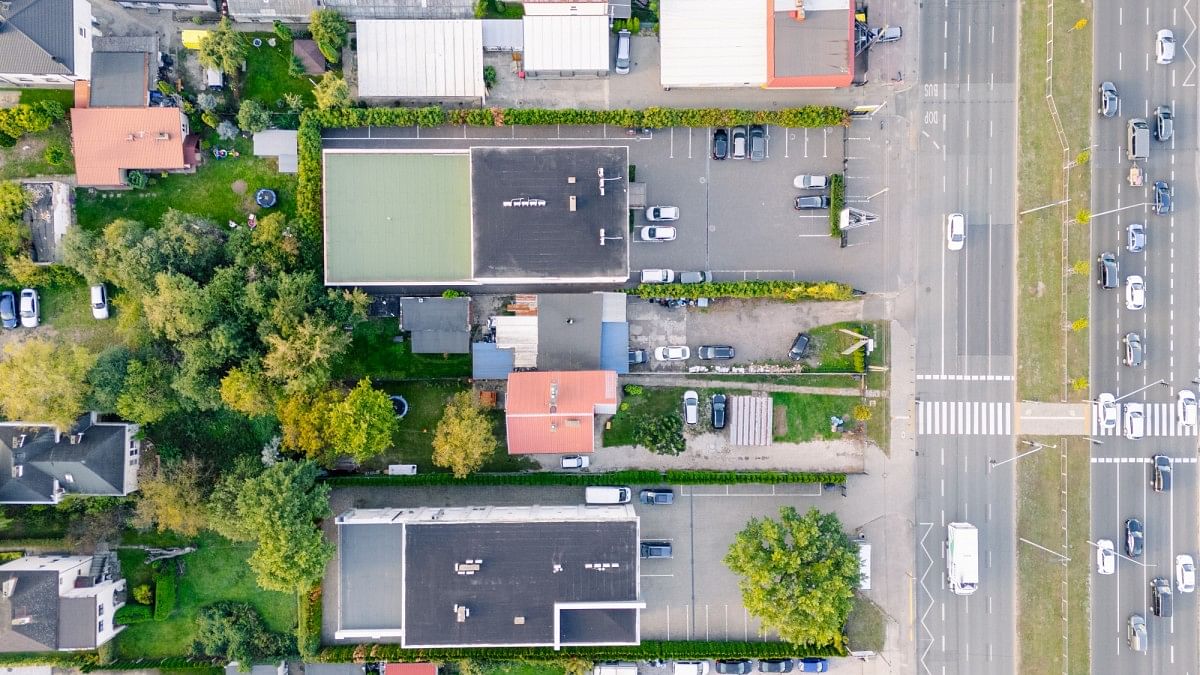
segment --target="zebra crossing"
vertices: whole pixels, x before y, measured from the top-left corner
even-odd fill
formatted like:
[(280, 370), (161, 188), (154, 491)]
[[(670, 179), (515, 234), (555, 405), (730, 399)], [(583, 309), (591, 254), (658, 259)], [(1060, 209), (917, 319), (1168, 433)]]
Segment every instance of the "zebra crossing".
[[(1164, 437), (1183, 436), (1197, 436), (1197, 427), (1185, 425), (1176, 417), (1176, 405), (1172, 403), (1147, 403), (1145, 406), (1146, 436), (1160, 436)], [(1093, 436), (1117, 436), (1122, 434), (1121, 423), (1111, 428), (1102, 428), (1099, 411), (1094, 405), (1092, 412), (1091, 430)]]
[[(1150, 457), (1091, 457), (1091, 463), (1110, 463), (1121, 464), (1125, 463), (1144, 464), (1150, 464), (1154, 459)], [(1187, 463), (1197, 463), (1197, 457), (1180, 457), (1171, 459), (1172, 464)]]
[(1012, 435), (1012, 402), (921, 401), (917, 401), (918, 432), (919, 435)]

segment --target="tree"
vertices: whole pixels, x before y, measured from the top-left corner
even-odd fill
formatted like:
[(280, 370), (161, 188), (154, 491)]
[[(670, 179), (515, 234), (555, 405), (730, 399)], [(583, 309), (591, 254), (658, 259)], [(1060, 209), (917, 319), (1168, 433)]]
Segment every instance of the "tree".
[(220, 478), (213, 487), (208, 499), (207, 514), (209, 528), (231, 541), (248, 542), (255, 540), (255, 533), (249, 529), (247, 525), (238, 519), (237, 501), (245, 484), (260, 475), (264, 471), (264, 466), (258, 457), (240, 455), (235, 457), (229, 466), (223, 466)]
[(271, 120), (270, 113), (259, 101), (252, 99), (242, 101), (237, 114), (237, 123), (243, 129), (252, 133), (261, 132), (270, 126)]
[(92, 388), (89, 405), (90, 409), (101, 411), (115, 411), (118, 397), (123, 390), (129, 364), (133, 356), (128, 348), (118, 345), (109, 348), (100, 353), (95, 364), (89, 373), (87, 379)]
[(395, 411), (387, 394), (372, 387), (370, 379), (365, 377), (330, 411), (328, 432), (338, 453), (349, 455), (359, 463), (371, 459), (392, 446), (392, 437), (396, 424)]
[(271, 632), (261, 615), (252, 605), (245, 603), (222, 601), (200, 609), (196, 619), (196, 637), (191, 651), (198, 656), (217, 657), (229, 662), (236, 661), (247, 670), (254, 663), (284, 657), (294, 652), (293, 637)]
[(207, 524), (205, 506), (205, 478), (203, 464), (197, 458), (188, 458), (178, 462), (143, 461), (138, 482), (139, 491), (132, 523), (134, 527), (141, 529), (156, 527), (159, 532), (171, 531), (186, 537), (195, 537)]
[(351, 103), (349, 87), (345, 80), (333, 72), (326, 72), (313, 88), (313, 93), (318, 109), (324, 110), (349, 107)]
[(843, 631), (859, 576), (857, 549), (844, 532), (836, 515), (811, 509), (802, 516), (791, 505), (780, 508), (780, 519), (752, 518), (737, 536), (723, 562), (740, 578), (739, 585), (746, 610), (761, 620), (760, 632), (777, 631), (782, 639), (795, 645), (812, 647), (843, 646)]
[(292, 41), (294, 37), (293, 31), (291, 30), (289, 26), (278, 20), (273, 20), (273, 30), (278, 38), (282, 41), (287, 42)]
[(643, 416), (634, 427), (633, 442), (657, 454), (678, 455), (686, 449), (686, 442), (683, 435), (683, 421), (678, 412), (671, 412), (660, 415), (654, 416)]
[(215, 310), (203, 288), (195, 281), (184, 275), (172, 273), (160, 273), (155, 280), (156, 292), (144, 299), (143, 303), (149, 327), (156, 333), (172, 341), (179, 341), (185, 338), (198, 335), (208, 327), (214, 318)]
[(31, 195), (22, 188), (18, 183), (11, 181), (1, 181), (0, 186), (0, 220), (13, 220), (20, 219), (31, 202)]
[(436, 429), (433, 444), (433, 462), (438, 466), (450, 468), (456, 478), (462, 478), (479, 469), (495, 450), (497, 443), (492, 431), (492, 426), (471, 391), (457, 392), (450, 400)]
[(277, 412), (282, 432), (281, 442), (284, 448), (291, 451), (303, 453), (306, 458), (328, 464), (334, 458), (329, 454), (331, 437), (326, 432), (333, 407), (342, 400), (343, 394), (339, 390), (329, 389), (316, 394), (305, 392), (294, 393), (281, 400)]
[(139, 424), (151, 424), (160, 421), (180, 408), (178, 398), (172, 388), (172, 383), (175, 372), (171, 366), (155, 357), (145, 361), (135, 360), (129, 362), (123, 388), (116, 401), (116, 411), (124, 418)]
[(314, 40), (322, 54), (328, 62), (335, 63), (340, 62), (341, 50), (344, 46), (349, 27), (347, 21), (334, 9), (325, 8), (314, 10), (310, 16), (310, 23), (309, 28)]
[(216, 130), (219, 137), (223, 140), (234, 140), (240, 133), (238, 127), (228, 120), (224, 120), (218, 124)]
[(250, 417), (260, 417), (270, 415), (273, 410), (274, 391), (269, 382), (260, 369), (249, 367), (234, 367), (221, 379), (220, 390), (221, 400), (229, 407)]
[(18, 343), (8, 343), (3, 349), (4, 357), (0, 362), (0, 410), (10, 420), (53, 424), (65, 431), (71, 428), (86, 409), (85, 405), (91, 390), (86, 377), (97, 359), (82, 346), (40, 338), (32, 338)]
[(278, 335), (269, 335), (265, 340), (269, 349), (263, 361), (264, 369), (269, 376), (282, 383), (286, 392), (291, 393), (316, 390), (324, 386), (330, 379), (333, 361), (344, 353), (351, 343), (351, 336), (338, 326), (317, 316), (308, 314), (290, 337), (285, 338)]
[(240, 68), (247, 50), (246, 42), (242, 35), (233, 28), (228, 18), (223, 17), (217, 29), (201, 39), (198, 55), (199, 62), (207, 68), (217, 69), (231, 76), (236, 74)]
[(197, 95), (196, 104), (199, 109), (204, 112), (208, 112), (216, 110), (220, 102), (217, 96), (210, 92), (202, 92)]

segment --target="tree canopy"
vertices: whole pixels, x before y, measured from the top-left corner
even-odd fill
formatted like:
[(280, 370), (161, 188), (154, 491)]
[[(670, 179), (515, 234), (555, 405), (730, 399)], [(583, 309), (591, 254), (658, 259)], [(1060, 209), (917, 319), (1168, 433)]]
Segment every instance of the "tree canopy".
[(492, 431), (492, 425), (470, 390), (457, 393), (451, 398), (436, 429), (433, 444), (433, 464), (451, 469), (456, 478), (462, 478), (479, 469), (494, 453), (497, 443)]
[(351, 103), (350, 92), (347, 82), (335, 73), (331, 71), (324, 74), (314, 87), (313, 94), (318, 109), (324, 110), (349, 107)]
[(86, 377), (97, 359), (82, 346), (41, 338), (31, 338), (21, 342), (5, 344), (0, 366), (0, 409), (9, 420), (54, 424), (62, 430), (69, 430), (85, 411), (91, 388)]
[(328, 8), (314, 10), (311, 14), (309, 28), (314, 40), (322, 54), (329, 62), (336, 63), (340, 61), (342, 49), (345, 43), (349, 28), (347, 21), (336, 9)]
[(247, 47), (245, 39), (238, 31), (234, 30), (228, 18), (222, 18), (216, 30), (212, 31), (208, 35), (201, 39), (198, 54), (198, 60), (204, 67), (216, 69), (230, 75), (236, 75), (245, 57)]
[(205, 494), (205, 479), (203, 465), (197, 458), (188, 458), (178, 462), (170, 463), (143, 460), (139, 478), (137, 499), (132, 525), (140, 529), (155, 527), (160, 531), (172, 531), (187, 537), (195, 536), (207, 526)]
[(731, 570), (740, 577), (739, 584), (745, 609), (761, 620), (761, 632), (776, 630), (783, 640), (801, 646), (843, 646), (843, 631), (859, 576), (857, 549), (844, 532), (836, 515), (811, 509), (802, 516), (792, 506), (780, 508), (780, 519), (753, 518), (737, 536), (724, 560)]

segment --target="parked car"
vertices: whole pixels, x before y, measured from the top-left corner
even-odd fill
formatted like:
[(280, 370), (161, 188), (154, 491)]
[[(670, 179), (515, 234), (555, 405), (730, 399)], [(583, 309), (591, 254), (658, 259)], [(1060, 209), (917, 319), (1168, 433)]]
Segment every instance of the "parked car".
[(1132, 367), (1140, 367), (1144, 359), (1144, 349), (1140, 334), (1136, 332), (1129, 332), (1121, 339), (1124, 346), (1124, 351), (1123, 364)]
[(1116, 116), (1120, 110), (1120, 99), (1115, 85), (1111, 81), (1106, 81), (1101, 84), (1099, 89), (1100, 101), (1100, 107), (1098, 112), (1105, 117), (1111, 118)]
[(797, 210), (818, 209), (830, 208), (830, 197), (827, 195), (820, 195), (818, 196), (799, 196), (795, 198), (794, 208)]
[(897, 41), (902, 37), (902, 26), (886, 26), (873, 32), (873, 38), (875, 43), (887, 43)]
[(40, 307), (39, 296), (36, 290), (29, 288), (21, 289), (19, 303), (19, 313), (21, 326), (28, 328), (32, 328), (37, 327), (40, 323)]
[(752, 125), (749, 130), (749, 153), (751, 161), (762, 161), (766, 159), (766, 151), (765, 128), (761, 125)]
[(759, 662), (759, 671), (765, 673), (790, 673), (795, 665), (793, 659), (787, 658), (772, 658), (770, 659), (761, 659)]
[(672, 557), (672, 547), (670, 542), (640, 542), (640, 557), (644, 559), (668, 559)]
[(1126, 250), (1132, 253), (1138, 253), (1144, 251), (1146, 244), (1146, 233), (1144, 225), (1140, 223), (1131, 223), (1126, 227), (1127, 241)]
[(1156, 577), (1151, 582), (1151, 610), (1155, 616), (1163, 618), (1170, 618), (1172, 615), (1172, 599), (1171, 586), (1165, 577)]
[(698, 394), (693, 390), (687, 390), (683, 395), (683, 400), (684, 420), (686, 424), (692, 425), (698, 423)]
[(629, 365), (636, 365), (648, 362), (647, 361), (647, 352), (642, 349), (632, 349), (628, 351), (628, 359)]
[(1156, 60), (1157, 64), (1164, 65), (1171, 64), (1175, 56), (1175, 40), (1172, 29), (1162, 29), (1157, 32), (1156, 39)]
[(805, 333), (800, 333), (794, 340), (790, 348), (788, 356), (795, 361), (802, 360), (806, 356), (811, 339), (809, 335)]
[(1146, 653), (1148, 646), (1148, 639), (1146, 622), (1144, 616), (1137, 614), (1132, 614), (1129, 618), (1127, 624), (1127, 644), (1132, 651), (1139, 653)]
[(1173, 135), (1173, 112), (1171, 106), (1167, 105), (1159, 105), (1155, 111), (1155, 122), (1153, 131), (1155, 139), (1161, 142), (1169, 141)]
[(735, 358), (735, 351), (733, 347), (722, 345), (705, 345), (698, 348), (698, 355), (701, 360), (726, 360)]
[(711, 399), (712, 415), (712, 425), (714, 429), (719, 430), (724, 428), (726, 424), (726, 418), (727, 398), (725, 394), (718, 393), (712, 395)]
[(645, 211), (646, 219), (651, 222), (672, 221), (678, 220), (680, 212), (679, 207), (675, 206), (660, 206), (648, 206)]
[(1144, 404), (1138, 402), (1124, 403), (1124, 418), (1123, 422), (1124, 434), (1127, 439), (1134, 440), (1140, 439), (1144, 436), (1145, 428), (1145, 417)]
[(627, 30), (620, 30), (618, 34), (616, 57), (614, 72), (618, 74), (628, 74), (630, 71), (631, 58), (630, 60), (630, 50), (631, 32)]
[(716, 661), (715, 669), (716, 673), (724, 675), (746, 675), (753, 670), (753, 662), (748, 659), (732, 659), (728, 660), (720, 659)]
[(1157, 215), (1165, 215), (1169, 213), (1173, 210), (1171, 189), (1165, 181), (1158, 181), (1154, 183), (1154, 210)]
[(1114, 545), (1112, 541), (1107, 539), (1100, 539), (1096, 544), (1097, 573), (1103, 575), (1112, 575), (1115, 571), (1116, 561), (1116, 557)]
[(676, 228), (672, 226), (642, 226), (640, 234), (641, 240), (651, 242), (662, 242), (675, 240), (677, 235)]
[(673, 504), (674, 495), (673, 490), (665, 488), (648, 488), (640, 491), (639, 497), (641, 504), (654, 505), (668, 505)]
[(793, 182), (794, 187), (798, 189), (824, 189), (828, 187), (828, 177), (824, 175), (797, 175)]
[(1145, 283), (1143, 279), (1140, 275), (1131, 275), (1126, 278), (1126, 307), (1128, 310), (1135, 311), (1144, 309), (1146, 300), (1145, 296), (1146, 294)]
[(1097, 405), (1099, 418), (1103, 427), (1107, 429), (1116, 428), (1119, 416), (1119, 407), (1113, 394), (1109, 393), (1102, 393), (1097, 396)]
[(1097, 259), (1097, 270), (1098, 274), (1097, 283), (1104, 289), (1115, 289), (1119, 284), (1118, 265), (1114, 254), (1110, 252), (1102, 252)]
[(16, 299), (14, 293), (10, 291), (0, 292), (0, 324), (6, 329), (11, 329), (16, 328), (19, 324), (16, 305)]
[(677, 661), (672, 664), (672, 675), (707, 675), (709, 669), (709, 665), (707, 661)]
[(947, 246), (949, 250), (954, 251), (962, 250), (965, 244), (966, 235), (965, 222), (965, 216), (960, 213), (954, 213), (949, 216), (947, 220)]
[(820, 673), (827, 672), (829, 667), (828, 662), (825, 658), (815, 657), (806, 657), (799, 659), (799, 672), (807, 672)]
[(747, 131), (744, 126), (733, 127), (731, 140), (732, 150), (732, 159), (745, 159), (747, 155)]
[(1197, 426), (1197, 399), (1195, 393), (1189, 390), (1184, 389), (1179, 391), (1177, 395), (1177, 406), (1176, 415), (1179, 423), (1188, 426)]
[(90, 304), (93, 317), (98, 320), (109, 319), (109, 307), (107, 290), (105, 284), (98, 284), (90, 287)]
[(676, 361), (685, 360), (690, 357), (690, 348), (687, 346), (660, 346), (655, 349), (655, 359), (659, 361)]
[(589, 467), (590, 463), (590, 459), (588, 456), (574, 455), (569, 455), (561, 457), (561, 469), (585, 469)]
[(712, 145), (712, 156), (714, 160), (724, 160), (728, 157), (729, 151), (729, 135), (727, 130), (723, 128), (719, 128), (714, 131)]
[(668, 269), (656, 269), (643, 269), (641, 272), (641, 283), (645, 284), (650, 283), (672, 283), (675, 279), (675, 271)]
[(1134, 558), (1141, 557), (1144, 547), (1144, 529), (1140, 521), (1135, 518), (1130, 518), (1125, 521), (1125, 531), (1126, 537), (1125, 548), (1127, 556)]
[(688, 284), (712, 282), (712, 276), (710, 272), (706, 271), (699, 271), (695, 272), (681, 272), (679, 275), (679, 283)]
[(1176, 588), (1181, 593), (1192, 593), (1195, 589), (1195, 566), (1192, 556), (1188, 554), (1178, 554), (1175, 559), (1176, 571), (1175, 575), (1176, 581)]

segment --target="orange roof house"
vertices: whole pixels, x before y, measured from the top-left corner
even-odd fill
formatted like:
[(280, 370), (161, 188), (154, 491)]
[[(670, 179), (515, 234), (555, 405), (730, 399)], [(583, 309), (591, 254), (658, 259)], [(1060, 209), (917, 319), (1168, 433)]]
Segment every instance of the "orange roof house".
[(509, 454), (565, 454), (592, 453), (595, 448), (595, 418), (597, 414), (615, 414), (618, 402), (617, 375), (615, 371), (536, 371), (511, 373), (508, 378), (506, 409), (506, 424)]
[(121, 188), (127, 185), (126, 177), (129, 170), (158, 171), (186, 171), (194, 168), (196, 151), (185, 143), (189, 130), (187, 119), (180, 109), (168, 107), (96, 108), (77, 108), (71, 108), (73, 144), (78, 185), (86, 187)]

